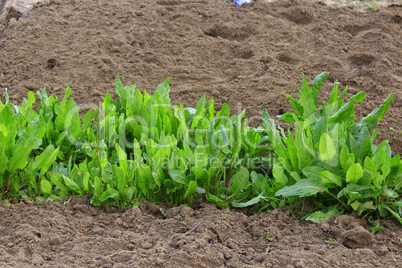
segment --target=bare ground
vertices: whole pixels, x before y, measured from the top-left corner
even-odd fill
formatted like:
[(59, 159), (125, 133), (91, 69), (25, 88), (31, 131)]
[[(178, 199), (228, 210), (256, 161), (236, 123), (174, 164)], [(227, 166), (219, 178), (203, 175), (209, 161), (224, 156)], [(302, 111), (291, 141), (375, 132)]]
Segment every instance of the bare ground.
[(88, 206), (86, 198), (74, 198), (65, 204), (61, 203), (45, 203), (34, 205), (29, 205), (22, 203), (0, 208), (1, 217), (0, 262), (2, 267), (33, 267), (37, 266), (50, 267), (399, 267), (402, 262), (402, 231), (399, 224), (384, 219), (381, 224), (389, 230), (380, 232), (373, 236), (364, 228), (368, 226), (366, 221), (349, 215), (335, 217), (328, 223), (317, 224), (305, 221), (298, 221), (288, 215), (288, 210), (276, 210), (271, 213), (248, 216), (241, 212), (218, 209), (212, 205), (201, 202), (193, 208), (183, 206), (171, 208), (143, 202), (141, 206), (118, 212), (112, 209), (101, 209)]

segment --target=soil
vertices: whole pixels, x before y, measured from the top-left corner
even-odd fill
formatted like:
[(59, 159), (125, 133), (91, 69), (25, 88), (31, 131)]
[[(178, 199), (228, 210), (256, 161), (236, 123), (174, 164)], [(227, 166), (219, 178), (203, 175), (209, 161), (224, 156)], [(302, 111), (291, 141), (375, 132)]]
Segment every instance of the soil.
[[(138, 83), (138, 88), (152, 93), (158, 84), (171, 76), (171, 98), (174, 103), (194, 107), (198, 99), (204, 94), (215, 99), (218, 108), (226, 101), (236, 114), (245, 108), (251, 124), (259, 125), (263, 106), (274, 116), (290, 110), (285, 94), (295, 95), (303, 72), (310, 81), (323, 70), (330, 74), (330, 81), (349, 86), (348, 98), (359, 91), (366, 91), (366, 100), (358, 107), (357, 118), (369, 114), (392, 92), (396, 95), (391, 108), (380, 125), (379, 140), (388, 139), (395, 153), (402, 151), (402, 37), (402, 3), (389, 3), (377, 9), (329, 4), (325, 2), (274, 2), (256, 1), (239, 7), (229, 3), (211, 0), (135, 0), (130, 1), (110, 0), (54, 0), (37, 6), (26, 15), (14, 10), (0, 24), (0, 91), (7, 89), (13, 102), (20, 103), (27, 93), (46, 87), (48, 93), (62, 97), (67, 84), (73, 88), (73, 95), (83, 112), (98, 104), (107, 91), (114, 95), (114, 78), (119, 73), (124, 84)], [(116, 211), (110, 208), (95, 208), (88, 205), (86, 198), (75, 198), (64, 203), (45, 203), (31, 205), (20, 203), (0, 207), (0, 267), (305, 267), (402, 267), (402, 230), (400, 224), (390, 220), (380, 221), (385, 230), (373, 235), (366, 231), (369, 224), (353, 215), (334, 217), (330, 222), (318, 224), (294, 219), (286, 209), (250, 216), (240, 211), (219, 210), (212, 205), (201, 202), (192, 208), (182, 206), (173, 208), (143, 202), (141, 206), (125, 211)], [(323, 90), (323, 96), (327, 97), (332, 86), (328, 83)]]
[(8, 207), (0, 206), (1, 221), (0, 228), (0, 262), (2, 267), (207, 267), (359, 267), (399, 267), (402, 262), (402, 231), (399, 224), (384, 219), (380, 224), (388, 230), (373, 235), (366, 230), (367, 222), (350, 215), (336, 216), (329, 222), (316, 224), (306, 221), (298, 221), (288, 215), (288, 210), (277, 210), (247, 217), (243, 212), (218, 209), (211, 204), (200, 202), (193, 208), (182, 206), (170, 208), (145, 202), (124, 212), (111, 209), (101, 209), (88, 206), (87, 198), (75, 198), (64, 203), (46, 203), (31, 205), (20, 203)]

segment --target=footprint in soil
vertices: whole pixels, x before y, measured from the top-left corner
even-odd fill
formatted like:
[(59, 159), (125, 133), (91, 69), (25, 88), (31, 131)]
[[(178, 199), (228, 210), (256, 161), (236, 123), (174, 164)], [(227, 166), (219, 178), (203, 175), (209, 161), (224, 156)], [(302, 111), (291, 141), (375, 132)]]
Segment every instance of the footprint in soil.
[(372, 55), (366, 54), (360, 54), (362, 55), (357, 54), (357, 55), (350, 56), (347, 60), (347, 61), (349, 65), (349, 70), (364, 70), (370, 66), (376, 59), (377, 58)]
[(248, 26), (238, 27), (234, 27), (230, 25), (223, 23), (221, 24), (214, 24), (210, 27), (205, 30), (204, 29), (204, 34), (213, 37), (220, 37), (225, 39), (232, 40), (242, 41), (248, 38), (254, 34), (254, 29), (253, 29)]

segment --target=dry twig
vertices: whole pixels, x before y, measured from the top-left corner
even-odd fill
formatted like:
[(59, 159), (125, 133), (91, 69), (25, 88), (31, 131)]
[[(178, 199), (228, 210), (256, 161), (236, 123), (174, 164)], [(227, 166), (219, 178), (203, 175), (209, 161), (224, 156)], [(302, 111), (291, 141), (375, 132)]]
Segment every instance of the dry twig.
[(201, 219), (200, 222), (199, 222), (191, 229), (185, 233), (185, 235), (189, 235), (191, 233), (201, 225), (203, 221), (203, 219)]

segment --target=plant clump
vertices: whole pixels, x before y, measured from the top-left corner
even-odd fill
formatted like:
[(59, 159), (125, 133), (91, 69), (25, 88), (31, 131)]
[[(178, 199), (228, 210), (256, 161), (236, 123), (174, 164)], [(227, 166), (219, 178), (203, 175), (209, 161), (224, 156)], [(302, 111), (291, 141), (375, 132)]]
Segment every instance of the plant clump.
[(341, 93), (336, 82), (328, 102), (318, 103), (318, 96), (329, 75), (322, 73), (309, 85), (304, 75), (298, 98), (288, 96), (293, 112), (281, 115), (278, 119), (288, 124), (288, 129), (279, 128), (264, 108), (262, 115), (264, 125), (256, 128), (249, 126), (244, 112), (233, 116), (225, 103), (219, 111), (215, 111), (214, 100), (202, 96), (195, 108), (186, 108), (182, 105), (171, 105), (169, 78), (159, 85), (153, 95), (137, 90), (136, 85), (124, 86), (117, 75), (114, 88), (120, 99), (114, 100), (108, 92), (100, 104), (81, 117), (76, 102), (70, 97), (72, 90), (68, 86), (61, 101), (55, 96), (48, 96), (44, 89), (35, 94), (30, 91), (20, 106), (10, 102), (6, 92), (4, 103), (0, 102), (0, 194), (3, 200), (18, 199), (41, 201), (62, 199), (69, 196), (89, 195), (91, 204), (97, 206), (107, 204), (122, 207), (130, 207), (139, 204), (139, 199), (144, 198), (151, 202), (168, 202), (172, 205), (191, 204), (195, 198), (202, 198), (222, 208), (237, 207), (251, 207), (256, 211), (264, 211), (300, 201), (313, 205), (303, 218), (315, 221), (327, 220), (330, 215), (353, 210), (363, 216), (384, 217), (391, 214), (402, 223), (402, 202), (400, 198), (402, 182), (402, 166), (399, 154), (393, 154), (387, 140), (376, 146), (374, 142), (378, 132), (376, 127), (388, 109), (393, 97), (391, 94), (373, 113), (355, 122), (355, 106), (364, 100), (365, 95), (362, 91), (345, 101), (347, 86)]

